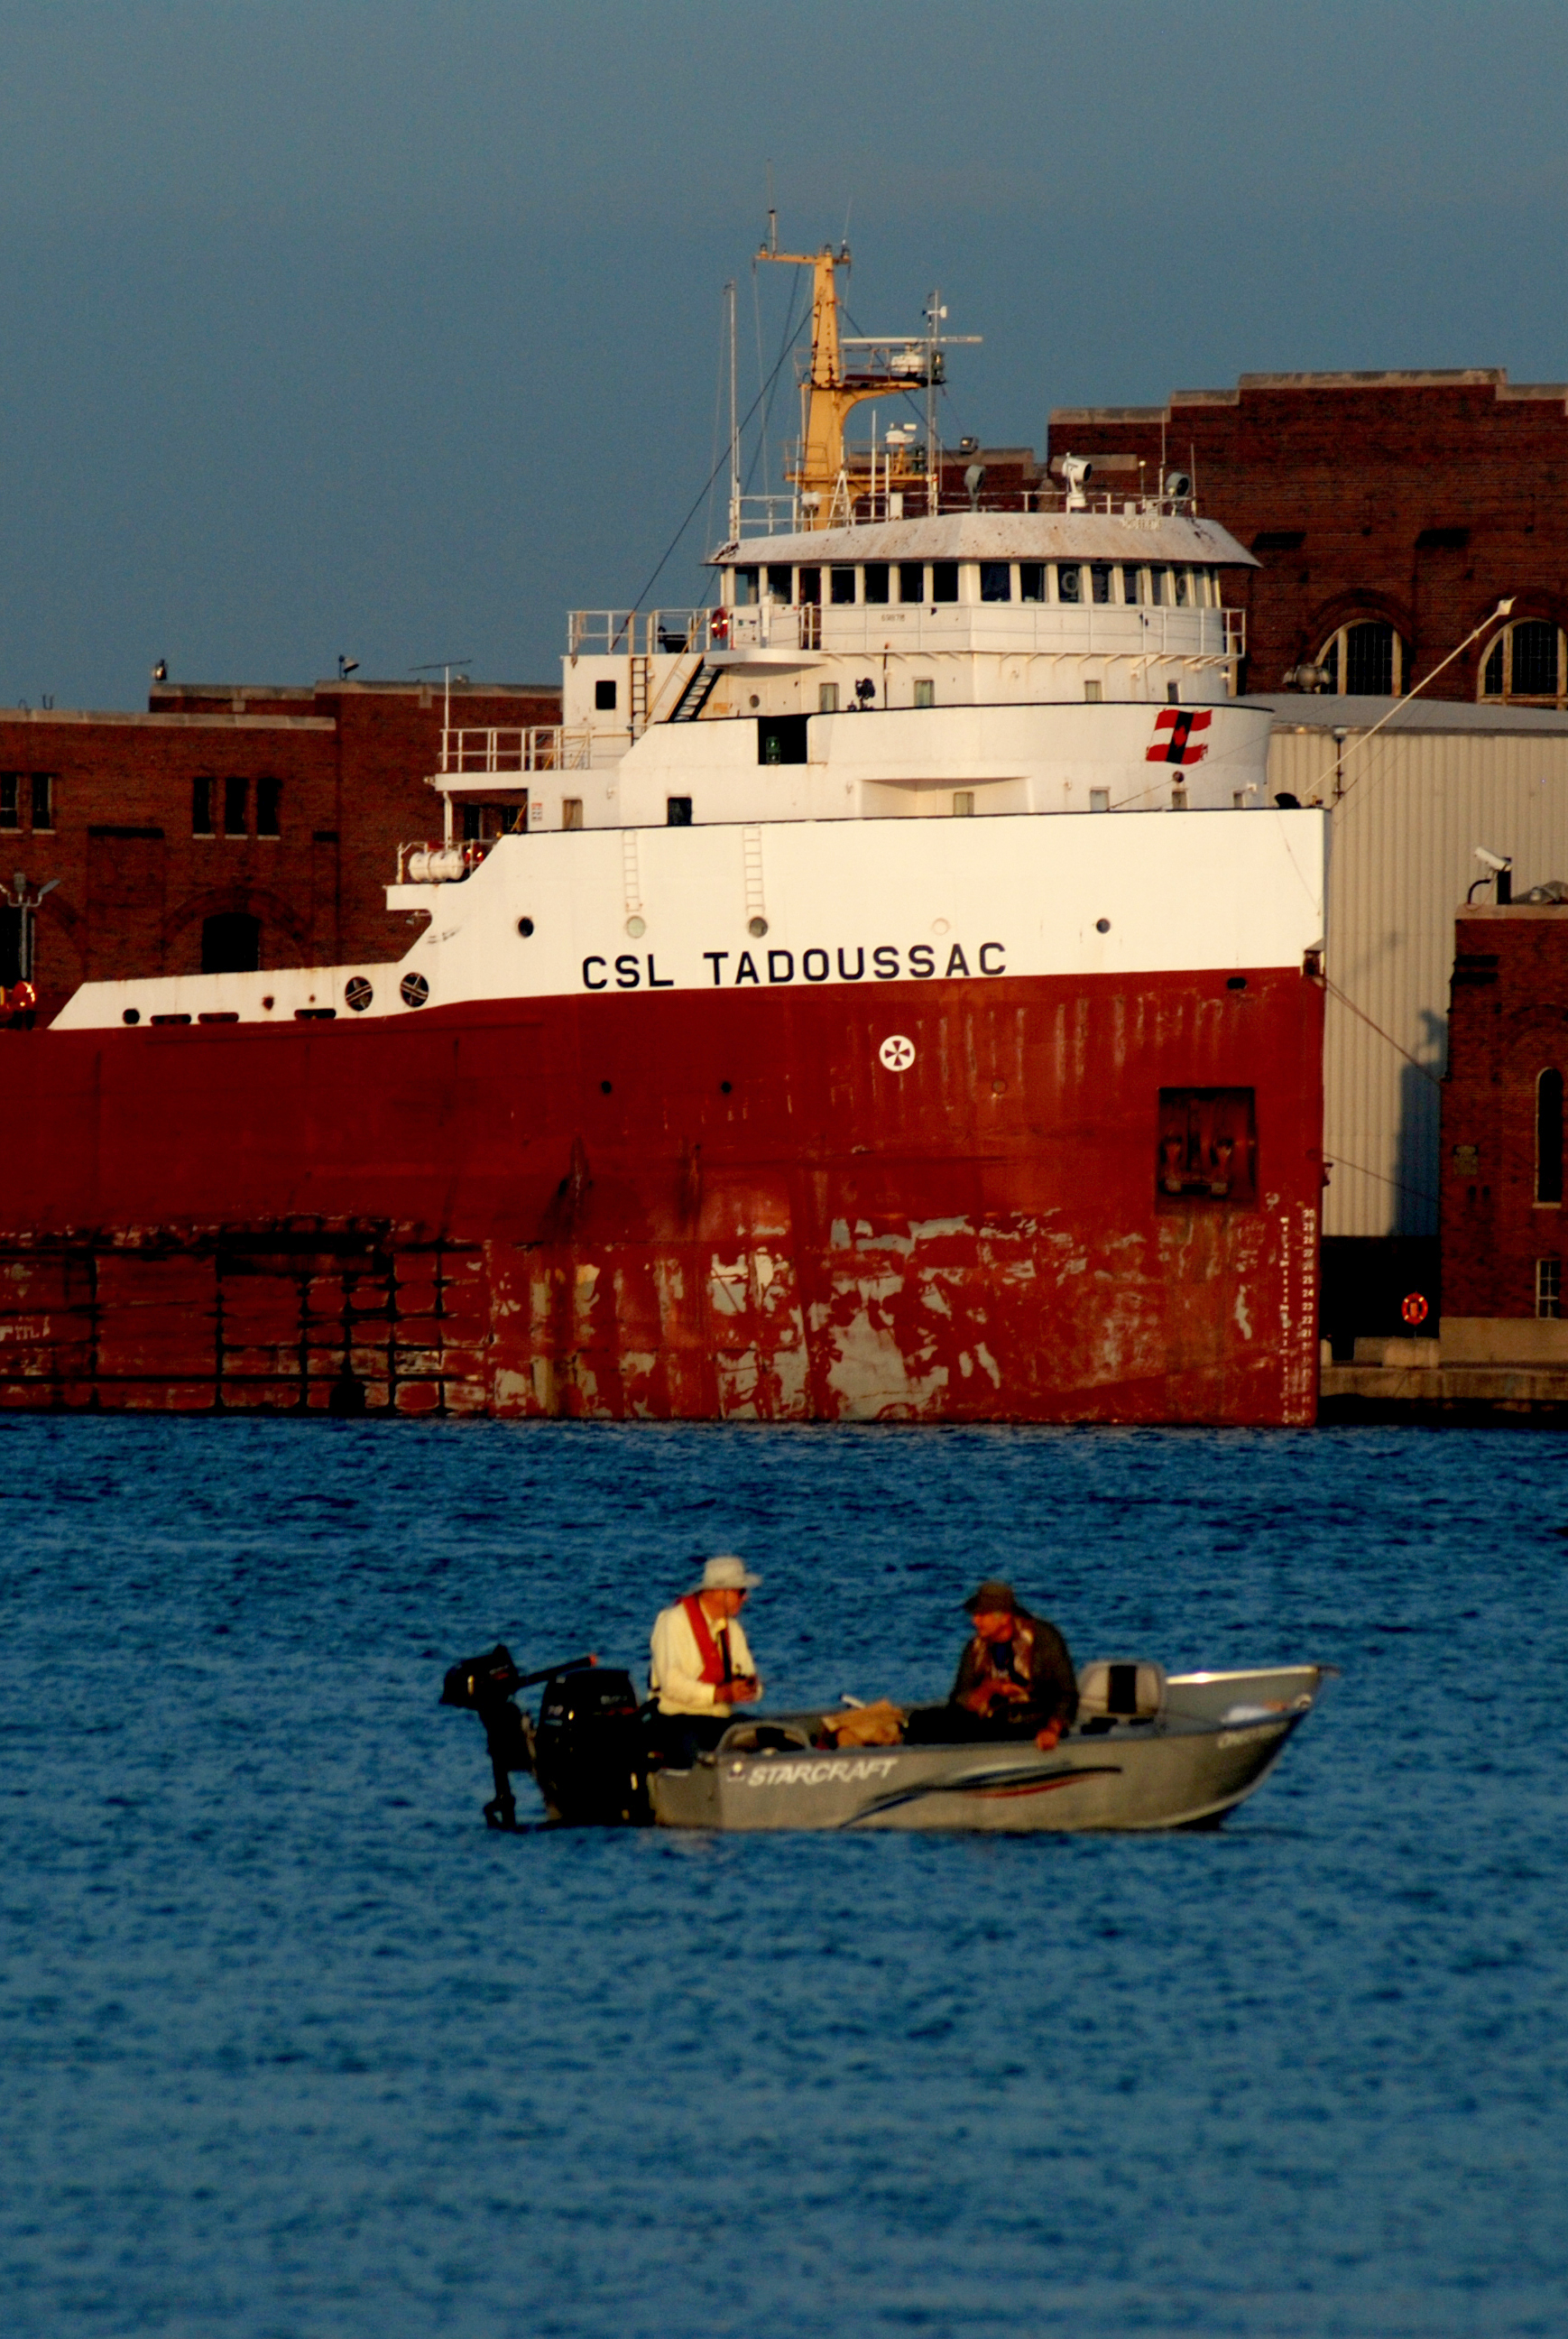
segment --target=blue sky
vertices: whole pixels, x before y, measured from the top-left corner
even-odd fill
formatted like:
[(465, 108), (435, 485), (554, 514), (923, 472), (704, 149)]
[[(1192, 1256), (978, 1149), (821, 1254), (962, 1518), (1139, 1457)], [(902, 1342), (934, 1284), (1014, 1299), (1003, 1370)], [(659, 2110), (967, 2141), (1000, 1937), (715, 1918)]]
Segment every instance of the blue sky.
[[(11, 0), (0, 25), (0, 701), (135, 706), (160, 655), (178, 679), (311, 681), (349, 653), (370, 676), (463, 654), (478, 677), (554, 679), (567, 607), (631, 601), (702, 485), (712, 461), (722, 282), (739, 280), (743, 401), (755, 393), (757, 323), (772, 365), (789, 291), (785, 271), (751, 277), (772, 160), (784, 237), (807, 246), (848, 231), (856, 259), (849, 300), (865, 328), (912, 327), (932, 283), (984, 349), (954, 356), (947, 431), (1039, 447), (1053, 403), (1137, 402), (1273, 368), (1504, 364), (1517, 380), (1567, 379), (1568, 10), (1548, 5), (972, 0), (967, 5), (578, 0), (570, 7), (395, 0), (191, 5), (191, 0)], [(694, 597), (701, 572), (677, 555), (657, 597)]]

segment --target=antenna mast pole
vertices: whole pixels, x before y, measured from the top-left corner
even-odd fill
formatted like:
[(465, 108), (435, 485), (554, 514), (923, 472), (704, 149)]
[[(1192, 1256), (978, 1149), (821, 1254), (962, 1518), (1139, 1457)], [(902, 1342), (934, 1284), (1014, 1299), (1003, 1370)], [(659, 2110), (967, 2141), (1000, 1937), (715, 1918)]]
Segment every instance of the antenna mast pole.
[(730, 467), (728, 538), (732, 543), (738, 541), (741, 534), (741, 475), (737, 426), (736, 282), (732, 278), (725, 286), (729, 344), (729, 441)]

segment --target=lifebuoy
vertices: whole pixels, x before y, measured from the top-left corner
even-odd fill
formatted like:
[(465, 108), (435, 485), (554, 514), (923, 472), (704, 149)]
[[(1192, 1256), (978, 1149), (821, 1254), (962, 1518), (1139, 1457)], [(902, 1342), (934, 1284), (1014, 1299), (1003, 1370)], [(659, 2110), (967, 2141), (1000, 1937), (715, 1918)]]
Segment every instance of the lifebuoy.
[(729, 611), (722, 607), (715, 609), (712, 614), (710, 624), (710, 635), (714, 643), (722, 646), (726, 640), (729, 628)]
[(1408, 1324), (1415, 1326), (1423, 1323), (1429, 1314), (1429, 1305), (1425, 1296), (1418, 1292), (1414, 1292), (1405, 1297), (1401, 1306), (1402, 1318)]

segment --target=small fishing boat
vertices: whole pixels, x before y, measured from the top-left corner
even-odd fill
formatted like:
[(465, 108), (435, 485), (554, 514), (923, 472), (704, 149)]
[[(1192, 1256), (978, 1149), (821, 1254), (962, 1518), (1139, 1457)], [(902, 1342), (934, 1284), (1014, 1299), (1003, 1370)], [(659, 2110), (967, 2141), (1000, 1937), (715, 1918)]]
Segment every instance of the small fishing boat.
[[(736, 1718), (714, 1749), (668, 1760), (656, 1717), (640, 1703), (629, 1673), (582, 1658), (522, 1676), (500, 1646), (449, 1672), (441, 1702), (478, 1712), (486, 1730), (497, 1791), (484, 1810), (492, 1827), (518, 1825), (510, 1773), (534, 1773), (549, 1819), (559, 1823), (645, 1825), (732, 1831), (883, 1829), (1000, 1831), (1143, 1831), (1214, 1826), (1260, 1784), (1336, 1669), (1312, 1663), (1169, 1675), (1149, 1662), (1097, 1661), (1080, 1669), (1079, 1718), (1055, 1746), (1042, 1751), (1031, 1739), (927, 1743), (922, 1721), (944, 1710), (878, 1706), (872, 1729), (855, 1706)], [(537, 1722), (514, 1699), (530, 1685), (544, 1689)]]

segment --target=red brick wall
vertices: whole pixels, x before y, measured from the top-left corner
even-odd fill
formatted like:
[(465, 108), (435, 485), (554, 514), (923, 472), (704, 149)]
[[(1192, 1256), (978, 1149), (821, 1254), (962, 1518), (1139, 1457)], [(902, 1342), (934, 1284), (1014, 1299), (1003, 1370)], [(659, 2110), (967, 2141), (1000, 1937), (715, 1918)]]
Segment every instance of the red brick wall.
[[(0, 771), (20, 775), (18, 827), (0, 830), (0, 882), (9, 887), (19, 870), (34, 887), (57, 880), (37, 916), (35, 979), (47, 1013), (84, 980), (198, 971), (204, 918), (236, 910), (260, 919), (263, 965), (396, 959), (409, 941), (406, 921), (388, 916), (382, 889), (393, 880), (399, 843), (439, 834), (439, 800), (423, 783), (438, 766), (443, 702), (439, 689), (349, 684), (304, 690), (156, 688), (148, 716), (86, 715), (64, 711), (0, 712)], [(468, 686), (453, 695), (453, 722), (478, 726), (557, 723), (558, 693)], [(256, 835), (257, 782), (266, 776), (281, 783), (280, 837)], [(232, 776), (247, 781), (245, 835), (223, 834), (223, 782)], [(193, 782), (212, 778), (218, 835), (192, 834)], [(52, 775), (53, 828), (37, 830), (30, 819), (33, 774)]]
[[(1051, 415), (1049, 454), (1116, 452), (1144, 459), (1151, 486), (1160, 464), (1194, 472), (1199, 508), (1257, 553), (1261, 570), (1228, 573), (1226, 600), (1248, 611), (1247, 688), (1277, 691), (1289, 666), (1316, 656), (1336, 627), (1366, 616), (1392, 621), (1411, 650), (1413, 675), (1426, 674), (1505, 597), (1517, 597), (1514, 617), (1543, 616), (1568, 625), (1568, 389), (1510, 387), (1502, 370), (1453, 376), (1243, 376), (1237, 391), (1175, 394), (1168, 410), (1064, 410)], [(1432, 696), (1474, 699), (1484, 637), (1435, 685)], [(1257, 548), (1257, 537), (1300, 537), (1297, 545)], [(1421, 543), (1431, 531), (1460, 532), (1460, 543)]]
[(1459, 917), (1449, 1030), (1449, 1071), (1444, 1090), (1442, 1125), (1442, 1222), (1444, 1310), (1449, 1315), (1517, 1318), (1535, 1315), (1535, 1260), (1564, 1257), (1563, 1209), (1535, 1203), (1536, 1080), (1551, 1067), (1568, 1074), (1568, 908), (1522, 907), (1476, 910)]

